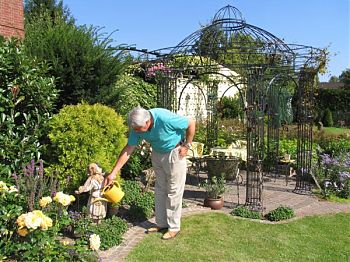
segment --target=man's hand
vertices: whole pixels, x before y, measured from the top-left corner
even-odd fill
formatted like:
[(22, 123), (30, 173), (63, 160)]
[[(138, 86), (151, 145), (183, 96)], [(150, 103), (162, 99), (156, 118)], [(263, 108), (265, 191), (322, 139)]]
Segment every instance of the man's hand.
[(180, 146), (179, 153), (179, 155), (181, 158), (186, 157), (188, 150), (189, 150), (188, 147), (184, 146)]
[(115, 179), (115, 175), (113, 175), (112, 173), (110, 174), (106, 177), (104, 181), (103, 186), (104, 187), (108, 186), (112, 184), (114, 179)]

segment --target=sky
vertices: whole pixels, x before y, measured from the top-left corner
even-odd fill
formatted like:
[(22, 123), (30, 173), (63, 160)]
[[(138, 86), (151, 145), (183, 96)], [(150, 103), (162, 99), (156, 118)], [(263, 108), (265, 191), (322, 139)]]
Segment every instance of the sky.
[(328, 48), (330, 55), (327, 73), (320, 76), (320, 81), (328, 81), (331, 76), (339, 76), (345, 69), (350, 68), (350, 0), (131, 0), (63, 0), (64, 4), (69, 8), (71, 15), (75, 18), (78, 25), (91, 25), (102, 28), (100, 32), (109, 34), (115, 31), (112, 35), (114, 45), (123, 45), (134, 46), (139, 49), (145, 49), (152, 50), (175, 46), (192, 33), (200, 29), (201, 25), (207, 25), (219, 9), (228, 5), (234, 6), (241, 11), (243, 17), (247, 23), (263, 29), (283, 40), (288, 44), (297, 44), (321, 48)]

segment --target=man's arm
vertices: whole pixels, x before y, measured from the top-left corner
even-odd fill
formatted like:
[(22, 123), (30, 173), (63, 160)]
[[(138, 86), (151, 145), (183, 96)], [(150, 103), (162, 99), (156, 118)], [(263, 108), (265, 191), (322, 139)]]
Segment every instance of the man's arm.
[(186, 131), (186, 142), (181, 148), (179, 153), (180, 157), (185, 157), (187, 154), (188, 149), (189, 151), (189, 145), (187, 144), (191, 144), (193, 142), (193, 138), (195, 133), (195, 124), (196, 126), (195, 120), (191, 119), (189, 119), (189, 123), (188, 127)]
[(128, 160), (130, 157), (130, 156), (136, 147), (137, 146), (134, 146), (126, 145), (121, 152), (114, 167), (112, 171), (106, 178), (105, 185), (107, 185), (112, 184), (112, 183), (115, 178), (117, 174)]

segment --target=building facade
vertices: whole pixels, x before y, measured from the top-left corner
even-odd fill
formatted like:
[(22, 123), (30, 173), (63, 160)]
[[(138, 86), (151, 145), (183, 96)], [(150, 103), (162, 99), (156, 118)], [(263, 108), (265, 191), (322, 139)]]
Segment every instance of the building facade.
[(0, 35), (1, 35), (7, 38), (12, 37), (24, 38), (24, 13), (23, 0), (0, 0)]

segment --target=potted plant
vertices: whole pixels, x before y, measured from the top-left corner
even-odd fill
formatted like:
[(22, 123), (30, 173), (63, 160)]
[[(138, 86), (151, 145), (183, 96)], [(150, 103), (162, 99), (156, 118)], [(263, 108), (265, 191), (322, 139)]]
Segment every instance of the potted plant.
[(221, 177), (213, 176), (208, 180), (208, 179), (204, 181), (205, 182), (200, 185), (206, 190), (207, 195), (205, 199), (204, 200), (204, 206), (217, 210), (222, 208), (224, 204), (224, 200), (222, 195), (225, 191), (225, 183), (226, 183), (224, 174), (221, 174)]

